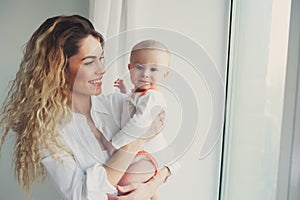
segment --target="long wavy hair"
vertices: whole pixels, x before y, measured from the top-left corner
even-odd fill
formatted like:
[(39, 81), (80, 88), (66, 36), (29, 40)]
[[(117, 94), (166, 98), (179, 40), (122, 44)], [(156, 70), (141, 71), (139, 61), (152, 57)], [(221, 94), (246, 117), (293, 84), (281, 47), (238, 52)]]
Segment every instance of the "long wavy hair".
[(72, 85), (69, 84), (67, 79), (68, 59), (72, 56), (78, 53), (81, 41), (88, 36), (91, 35), (98, 39), (102, 46), (104, 45), (104, 40), (101, 34), (96, 31), (91, 23), (85, 18), (78, 15), (70, 16), (58, 16), (47, 19), (34, 33), (28, 42), (24, 50), (24, 55), (15, 78), (11, 83), (8, 93), (0, 112), (1, 116), (0, 123), (3, 134), (1, 140), (0, 147), (0, 151), (10, 130), (14, 131), (16, 138), (13, 157), (14, 172), (19, 184), (26, 192), (30, 193), (32, 185), (46, 177), (45, 169), (40, 162), (42, 158), (42, 150), (50, 151), (53, 156), (57, 158), (57, 153), (61, 150), (66, 149), (58, 138), (58, 132), (57, 127), (70, 117), (70, 106), (72, 102)]

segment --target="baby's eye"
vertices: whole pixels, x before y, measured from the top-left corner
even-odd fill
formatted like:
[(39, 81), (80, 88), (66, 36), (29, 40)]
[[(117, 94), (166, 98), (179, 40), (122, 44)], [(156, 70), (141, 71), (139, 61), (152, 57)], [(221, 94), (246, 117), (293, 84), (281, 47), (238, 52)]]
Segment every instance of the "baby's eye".
[(151, 68), (150, 70), (153, 72), (158, 71), (158, 68)]
[(143, 68), (143, 66), (141, 65), (137, 65), (135, 68), (138, 70), (142, 70)]

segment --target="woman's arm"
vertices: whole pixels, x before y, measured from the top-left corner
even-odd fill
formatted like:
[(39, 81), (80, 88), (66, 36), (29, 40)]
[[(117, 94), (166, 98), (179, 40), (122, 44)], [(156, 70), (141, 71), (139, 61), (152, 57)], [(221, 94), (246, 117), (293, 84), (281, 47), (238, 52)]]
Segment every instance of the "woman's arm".
[(107, 175), (107, 178), (112, 185), (117, 185), (117, 184), (124, 174), (129, 166), (133, 161), (137, 152), (140, 150), (143, 144), (143, 141), (138, 139), (120, 149), (115, 153), (113, 155), (105, 164), (104, 167), (106, 171)]
[(165, 111), (162, 110), (152, 123), (148, 131), (143, 135), (132, 142), (122, 147), (115, 153), (113, 155), (105, 164), (104, 166), (107, 174), (107, 178), (112, 185), (117, 185), (129, 166), (133, 161), (137, 153), (145, 143), (146, 143), (158, 134), (160, 133), (164, 125)]
[(102, 165), (98, 163), (83, 171), (74, 158), (70, 155), (66, 153), (64, 155), (62, 152), (58, 159), (54, 158), (50, 153), (45, 155), (41, 162), (45, 168), (49, 176), (60, 193), (62, 195), (63, 199), (82, 200), (90, 199), (91, 200), (106, 199), (106, 193), (116, 193), (117, 191), (115, 187), (111, 185), (107, 178), (106, 172)]

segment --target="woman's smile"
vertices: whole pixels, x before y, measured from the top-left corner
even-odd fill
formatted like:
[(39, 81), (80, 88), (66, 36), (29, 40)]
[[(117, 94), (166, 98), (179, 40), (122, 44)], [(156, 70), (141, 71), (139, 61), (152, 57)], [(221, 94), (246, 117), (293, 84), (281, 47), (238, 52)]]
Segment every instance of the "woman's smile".
[(102, 83), (102, 77), (97, 79), (96, 79), (88, 81), (88, 82), (94, 86), (99, 87), (101, 87)]

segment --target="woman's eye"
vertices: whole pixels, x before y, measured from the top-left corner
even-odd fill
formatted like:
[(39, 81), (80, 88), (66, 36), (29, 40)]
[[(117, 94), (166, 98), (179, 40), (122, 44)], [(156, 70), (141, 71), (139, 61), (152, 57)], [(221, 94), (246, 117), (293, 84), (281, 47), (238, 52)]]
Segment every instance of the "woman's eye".
[(89, 61), (91, 62), (85, 62), (84, 65), (91, 65), (95, 62), (93, 61)]

